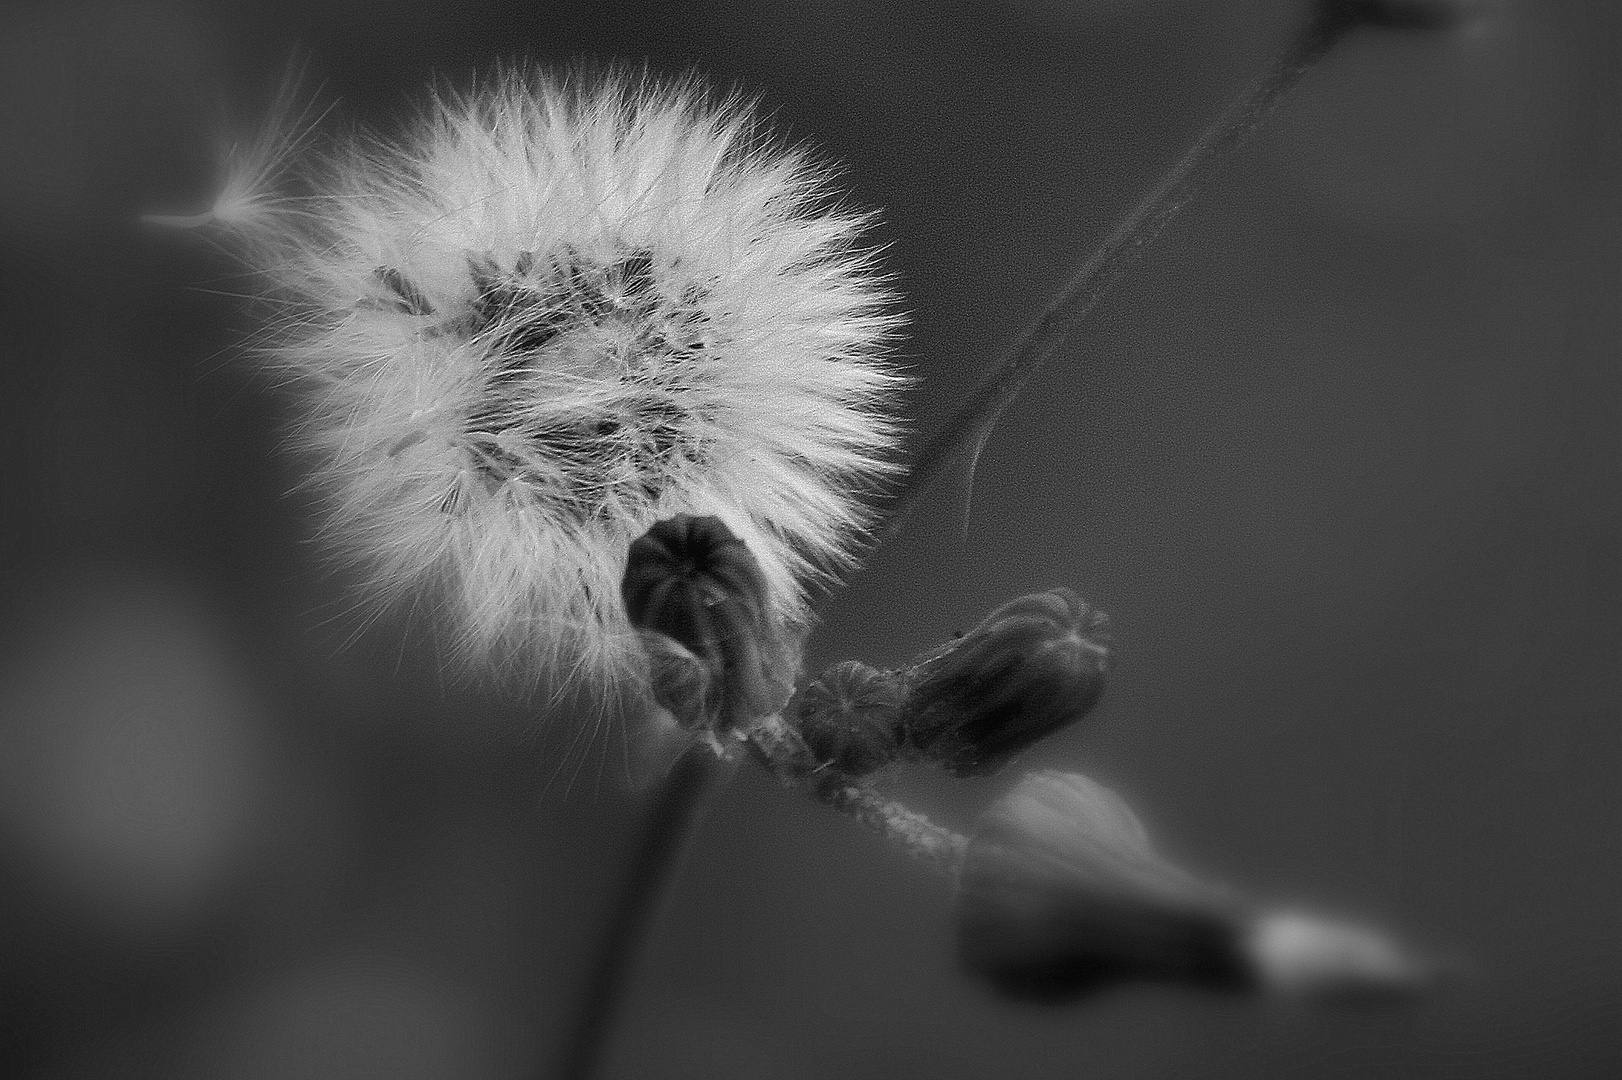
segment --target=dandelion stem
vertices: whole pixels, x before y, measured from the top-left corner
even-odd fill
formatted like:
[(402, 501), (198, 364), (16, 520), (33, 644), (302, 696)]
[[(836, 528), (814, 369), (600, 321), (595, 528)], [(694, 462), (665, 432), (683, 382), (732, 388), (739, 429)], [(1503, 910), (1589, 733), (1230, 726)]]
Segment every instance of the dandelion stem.
[(568, 1035), (557, 1076), (562, 1080), (587, 1080), (599, 1064), (639, 948), (685, 850), (703, 818), (704, 811), (736, 766), (718, 757), (706, 744), (693, 744), (680, 755), (663, 780), (641, 823), (642, 831), (587, 976), (575, 1027)]
[(1194, 197), (1220, 164), (1265, 122), (1285, 95), (1360, 19), (1352, 7), (1339, 3), (1320, 3), (1313, 18), (1284, 53), (1229, 106), (1092, 255), (1082, 263), (1041, 314), (952, 417), (920, 451), (877, 536), (881, 541), (894, 537), (922, 497), (968, 449), (982, 442), (1005, 408), (1047, 359), (1056, 353), (1145, 249)]

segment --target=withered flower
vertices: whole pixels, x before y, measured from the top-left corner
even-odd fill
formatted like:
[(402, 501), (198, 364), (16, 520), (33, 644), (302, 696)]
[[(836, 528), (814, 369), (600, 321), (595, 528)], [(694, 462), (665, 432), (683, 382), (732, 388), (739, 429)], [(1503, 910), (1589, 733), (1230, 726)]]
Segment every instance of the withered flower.
[(1129, 979), (1236, 988), (1247, 986), (1252, 978), (1242, 947), (1249, 919), (1245, 905), (1234, 896), (1183, 871), (1156, 853), (1135, 813), (1112, 791), (1082, 775), (1046, 771), (1033, 773), (983, 815), (965, 850), (955, 911), (959, 945), (965, 967), (1010, 995), (1057, 1000), (1077, 997)]

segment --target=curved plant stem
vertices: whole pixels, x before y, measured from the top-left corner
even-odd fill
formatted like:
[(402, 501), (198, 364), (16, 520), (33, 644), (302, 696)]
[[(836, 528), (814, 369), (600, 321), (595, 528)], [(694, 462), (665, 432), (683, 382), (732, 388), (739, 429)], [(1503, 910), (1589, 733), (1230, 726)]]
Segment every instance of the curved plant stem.
[(921, 498), (965, 452), (982, 443), (1002, 412), (1045, 361), (1055, 353), (1146, 248), (1185, 207), (1222, 162), (1263, 124), (1285, 95), (1360, 19), (1344, 4), (1324, 3), (1287, 51), (1240, 95), (1147, 195), (1092, 256), (1081, 264), (1040, 316), (988, 374), (958, 411), (920, 451), (876, 538), (880, 542), (894, 537)]
[(642, 831), (595, 954), (580, 1001), (580, 1010), (555, 1075), (562, 1080), (588, 1080), (598, 1065), (640, 945), (667, 890), (668, 885), (713, 796), (733, 774), (735, 763), (720, 759), (708, 746), (696, 743), (682, 752), (660, 785), (640, 824)]

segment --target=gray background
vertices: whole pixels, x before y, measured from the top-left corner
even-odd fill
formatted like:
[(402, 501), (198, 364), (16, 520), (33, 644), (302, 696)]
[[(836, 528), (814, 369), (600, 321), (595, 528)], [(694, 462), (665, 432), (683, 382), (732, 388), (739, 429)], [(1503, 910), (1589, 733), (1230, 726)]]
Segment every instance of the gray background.
[[(1069, 583), (1115, 616), (1121, 660), (1095, 720), (1042, 746), (1023, 763), (1086, 771), (1123, 791), (1179, 860), (1258, 894), (1374, 920), (1455, 960), (1462, 974), (1448, 992), (1405, 1012), (1313, 1013), (1170, 990), (1127, 989), (1075, 1008), (1029, 1011), (1002, 1004), (955, 972), (943, 888), (870, 837), (746, 767), (709, 820), (645, 961), (608, 1069), (618, 1077), (1572, 1077), (1610, 1075), (1619, 1055), (1619, 537), (1618, 6), (1527, 2), (1473, 35), (1363, 33), (1324, 65), (1019, 399), (983, 455), (967, 516), (962, 483), (943, 490), (832, 604), (813, 657), (898, 662), (1016, 593)], [(922, 380), (907, 403), (919, 431), (937, 425), (1055, 286), (1301, 21), (1300, 3), (1161, 0), (693, 5), (135, 3), (0, 6), (0, 998), (0, 1074), (36, 1077), (520, 1077), (548, 1057), (643, 796), (625, 777), (657, 769), (613, 723), (590, 727), (445, 674), (430, 636), (384, 622), (358, 636), (310, 543), (311, 508), (279, 443), (291, 405), (248, 370), (232, 266), (199, 243), (134, 228), (135, 213), (203, 197), (221, 103), (251, 114), (298, 44), (341, 115), (389, 128), (433, 76), (458, 80), (498, 59), (643, 61), (660, 74), (698, 69), (759, 95), (778, 126), (844, 162), (853, 200), (884, 209), (878, 236), (912, 319), (900, 356)], [(890, 778), (889, 790), (961, 827), (1011, 778), (964, 782), (917, 770)]]

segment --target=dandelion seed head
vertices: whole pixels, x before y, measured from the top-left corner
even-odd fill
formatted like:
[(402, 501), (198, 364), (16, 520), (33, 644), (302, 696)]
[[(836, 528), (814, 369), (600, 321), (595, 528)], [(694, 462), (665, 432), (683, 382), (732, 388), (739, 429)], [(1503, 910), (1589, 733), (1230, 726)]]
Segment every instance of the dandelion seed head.
[(427, 591), (453, 622), (463, 657), (535, 676), (616, 680), (635, 672), (639, 653), (619, 596), (628, 545), (657, 521), (679, 514), (715, 515), (756, 555), (778, 618), (804, 620), (806, 585), (845, 566), (866, 516), (861, 497), (888, 468), (896, 431), (885, 401), (900, 379), (882, 354), (895, 320), (869, 254), (856, 246), (869, 218), (831, 200), (827, 172), (803, 152), (770, 143), (741, 103), (715, 103), (699, 86), (613, 78), (572, 85), (517, 71), (463, 93), (440, 92), (408, 138), (395, 145), (361, 134), (340, 142), (303, 180), (315, 193), (295, 205), (242, 186), (241, 236), (279, 308), (265, 354), (309, 399), (301, 434), (329, 502), (325, 534), (365, 567), (373, 597), (417, 602)]

